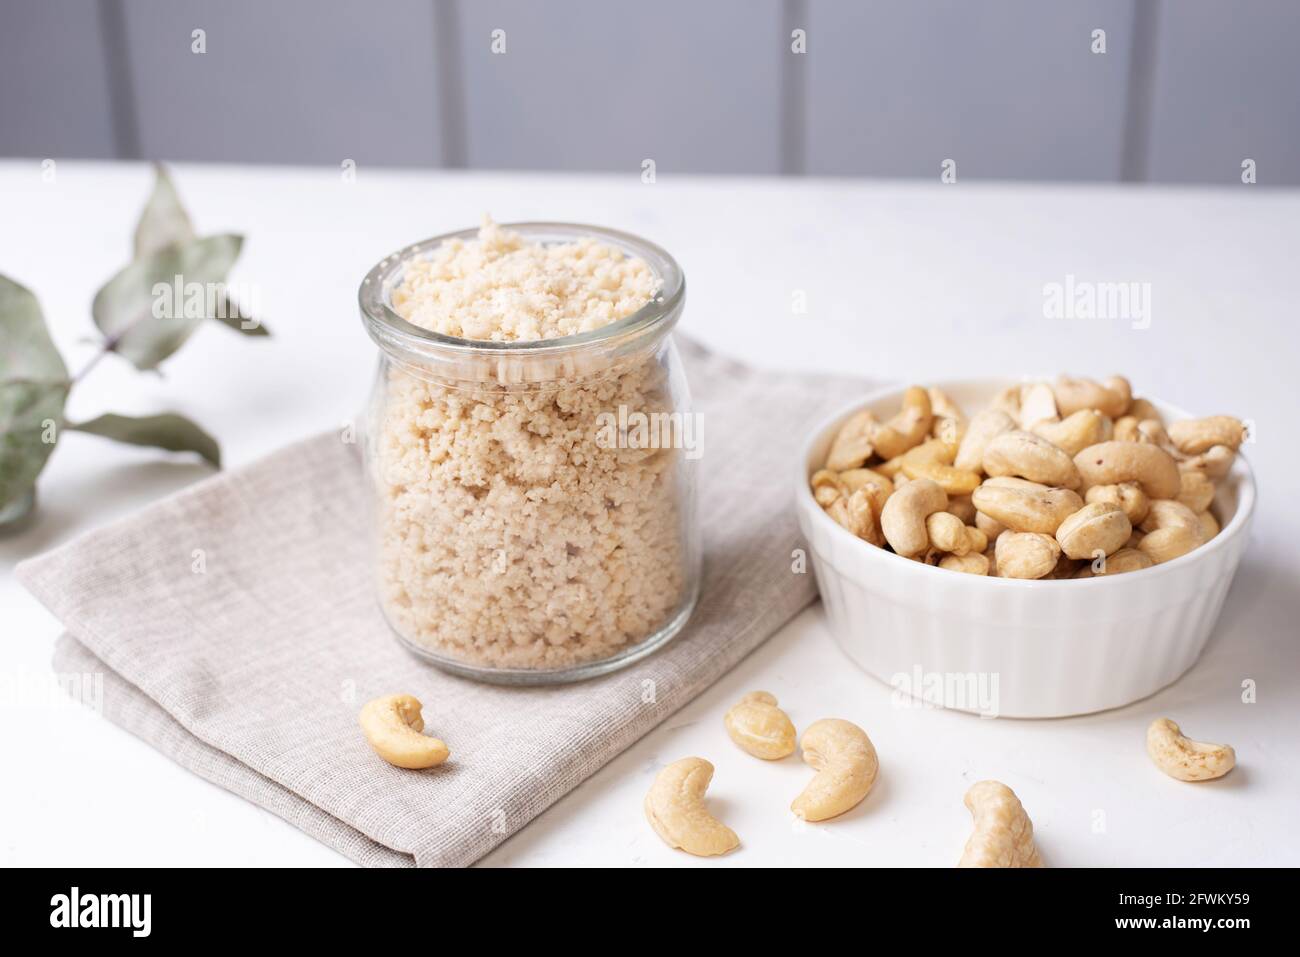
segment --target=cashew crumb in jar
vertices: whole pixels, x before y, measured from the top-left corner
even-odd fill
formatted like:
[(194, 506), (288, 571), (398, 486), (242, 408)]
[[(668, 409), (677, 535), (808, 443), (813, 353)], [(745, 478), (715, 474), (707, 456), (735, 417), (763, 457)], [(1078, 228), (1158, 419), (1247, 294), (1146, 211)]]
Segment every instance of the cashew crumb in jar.
[(645, 243), (647, 253), (663, 257), (658, 269), (618, 244), (621, 234), (563, 226), (559, 240), (537, 227), (505, 228), (488, 220), (476, 234), (458, 234), (405, 261), (389, 292), (392, 312), (414, 326), (451, 338), (404, 355), (376, 335), (387, 354), (371, 405), (367, 449), (375, 492), (380, 604), (390, 624), (408, 643), (438, 661), (488, 678), (496, 670), (563, 673), (665, 641), (681, 626), (693, 603), (698, 556), (693, 525), (693, 464), (680, 447), (626, 434), (627, 417), (689, 415), (688, 397), (668, 331), (680, 312), (680, 289), (661, 318), (625, 331), (619, 322), (665, 302), (663, 272), (677, 269), (667, 255)]
[(644, 261), (626, 256), (619, 250), (589, 237), (555, 245), (534, 242), (486, 218), (475, 239), (451, 239), (437, 247), (431, 258), (411, 262), (391, 299), (398, 314), (413, 324), (448, 336), (500, 342), (551, 339), (596, 329), (636, 313), (658, 293), (660, 282)]

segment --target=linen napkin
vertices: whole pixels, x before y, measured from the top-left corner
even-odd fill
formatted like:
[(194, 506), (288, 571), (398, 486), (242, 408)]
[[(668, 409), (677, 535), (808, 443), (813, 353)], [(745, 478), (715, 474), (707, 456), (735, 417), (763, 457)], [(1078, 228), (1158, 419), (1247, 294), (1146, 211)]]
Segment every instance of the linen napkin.
[[(411, 656), (391, 635), (372, 594), (361, 470), (356, 448), (331, 432), (297, 443), (245, 468), (225, 472), (18, 566), (17, 576), (66, 626), (53, 660), (60, 673), (103, 673), (103, 714), (190, 770), (271, 811), (357, 862), (372, 865), (465, 866), (480, 858), (712, 683), (816, 597), (813, 575), (792, 570), (792, 550), (801, 546), (792, 503), (798, 449), (816, 419), (866, 389), (862, 381), (761, 373), (677, 338), (703, 424), (699, 513), (705, 546), (702, 594), (690, 623), (675, 640), (640, 663), (601, 678), (558, 687), (497, 687), (449, 676)], [(448, 742), (453, 757), (439, 768), (410, 772), (387, 765), (370, 750), (357, 725), (358, 708), (374, 696), (398, 691), (422, 700), (426, 729)], [(638, 824), (640, 809), (630, 808), (630, 827)]]

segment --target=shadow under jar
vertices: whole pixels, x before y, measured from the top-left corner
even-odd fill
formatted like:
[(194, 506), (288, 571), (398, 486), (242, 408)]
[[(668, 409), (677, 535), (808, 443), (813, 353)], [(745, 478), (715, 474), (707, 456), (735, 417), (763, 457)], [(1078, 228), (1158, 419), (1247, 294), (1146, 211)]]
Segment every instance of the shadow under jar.
[(507, 684), (555, 683), (593, 677), (638, 661), (673, 638), (689, 618), (698, 595), (700, 565), (694, 459), (681, 440), (690, 408), (689, 390), (670, 334), (686, 300), (683, 273), (667, 252), (634, 236), (589, 226), (533, 223), (506, 226), (532, 243), (551, 245), (591, 239), (649, 265), (659, 292), (636, 312), (599, 328), (549, 339), (500, 341), (460, 338), (431, 331), (399, 317), (392, 302), (408, 268), (449, 241), (473, 241), (475, 230), (448, 234), (406, 248), (380, 262), (366, 277), (358, 293), (363, 321), (382, 353), (363, 428), (379, 605), (392, 630), (413, 653), (460, 676)]

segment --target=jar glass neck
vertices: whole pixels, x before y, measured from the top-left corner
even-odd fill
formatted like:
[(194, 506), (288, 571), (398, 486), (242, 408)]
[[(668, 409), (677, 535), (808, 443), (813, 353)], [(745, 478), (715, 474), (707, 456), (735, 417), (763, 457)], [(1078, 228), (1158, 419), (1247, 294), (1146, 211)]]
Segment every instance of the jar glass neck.
[(430, 331), (406, 321), (392, 307), (392, 292), (402, 283), (408, 263), (430, 257), (439, 245), (449, 240), (473, 240), (477, 230), (458, 231), (417, 243), (385, 258), (365, 276), (358, 295), (362, 318), (369, 335), (395, 363), (415, 375), (452, 382), (502, 386), (509, 388), (588, 377), (623, 366), (654, 353), (681, 314), (685, 297), (685, 280), (679, 265), (661, 248), (629, 234), (592, 226), (552, 223), (503, 224), (534, 242), (549, 244), (592, 238), (646, 262), (659, 284), (659, 294), (634, 314), (595, 330), (546, 340), (501, 342), (464, 339)]

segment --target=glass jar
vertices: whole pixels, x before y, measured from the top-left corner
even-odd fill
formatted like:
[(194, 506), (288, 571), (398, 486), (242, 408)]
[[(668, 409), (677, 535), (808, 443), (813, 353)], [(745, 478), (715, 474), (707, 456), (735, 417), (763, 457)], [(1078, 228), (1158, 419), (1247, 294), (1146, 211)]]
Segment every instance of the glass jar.
[(398, 639), (417, 655), (455, 674), (499, 683), (534, 684), (576, 680), (612, 671), (644, 657), (674, 637), (687, 622), (698, 594), (701, 555), (695, 511), (699, 430), (671, 333), (685, 302), (684, 275), (666, 251), (631, 235), (588, 226), (537, 223), (509, 225), (530, 241), (547, 244), (591, 238), (646, 262), (659, 281), (659, 294), (636, 313), (589, 332), (538, 341), (481, 341), (442, 335), (407, 322), (394, 311), (392, 295), (408, 265), (450, 239), (473, 240), (474, 229), (437, 237), (389, 256), (370, 271), (358, 291), (363, 322), (382, 353), (363, 428), (379, 606)]

